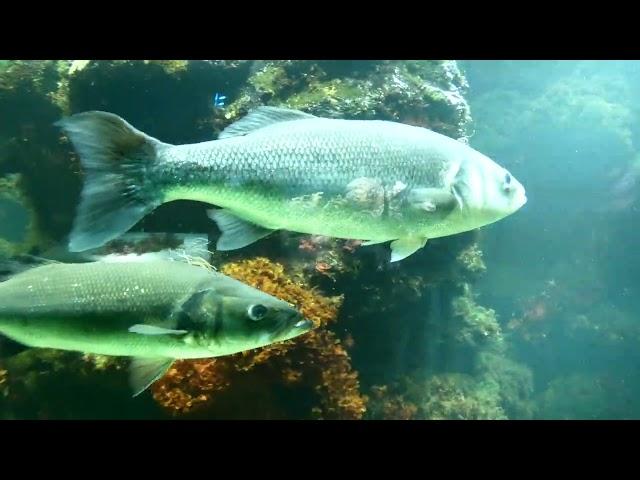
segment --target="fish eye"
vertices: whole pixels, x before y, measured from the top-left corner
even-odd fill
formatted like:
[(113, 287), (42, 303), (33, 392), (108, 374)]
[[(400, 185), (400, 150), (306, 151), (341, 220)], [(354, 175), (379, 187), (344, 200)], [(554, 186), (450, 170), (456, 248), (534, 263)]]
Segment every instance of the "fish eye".
[(248, 308), (247, 312), (250, 319), (254, 321), (258, 321), (262, 319), (266, 315), (268, 310), (266, 306), (259, 304), (255, 304), (257, 305), (252, 305)]
[(506, 171), (504, 178), (503, 189), (507, 192), (508, 192), (512, 189), (512, 185), (511, 182), (512, 178), (510, 174), (507, 172)]

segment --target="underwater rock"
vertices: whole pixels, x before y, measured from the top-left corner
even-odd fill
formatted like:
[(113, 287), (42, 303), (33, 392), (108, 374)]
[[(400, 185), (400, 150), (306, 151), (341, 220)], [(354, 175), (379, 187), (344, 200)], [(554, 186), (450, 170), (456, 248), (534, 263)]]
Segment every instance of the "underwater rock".
[(467, 373), (455, 372), (430, 372), (429, 366), (408, 373), (385, 385), (374, 385), (369, 392), (370, 401), (367, 418), (382, 419), (532, 419), (536, 408), (533, 399), (533, 377), (530, 369), (507, 357), (505, 352), (488, 347), (474, 350), (473, 370)]
[(391, 419), (396, 418), (442, 420), (498, 420), (507, 419), (506, 414), (500, 404), (500, 397), (495, 388), (492, 388), (468, 375), (450, 373), (422, 377), (418, 374), (405, 378), (392, 388), (384, 387), (377, 387), (377, 395), (372, 397), (371, 404), (372, 418)]
[(406, 399), (404, 394), (394, 391), (390, 392), (390, 387), (387, 385), (374, 385), (371, 389), (371, 394), (367, 418), (375, 419), (400, 420), (413, 420), (418, 419), (418, 406), (411, 401)]
[(552, 381), (542, 393), (536, 397), (537, 410), (535, 418), (542, 419), (581, 420), (608, 420), (636, 419), (640, 414), (640, 406), (637, 402), (633, 382), (625, 382), (625, 376), (623, 372), (611, 372), (575, 373), (560, 377)]
[(430, 377), (421, 387), (422, 401), (419, 408), (427, 419), (476, 419), (499, 420), (507, 418), (504, 411), (500, 405), (500, 400), (494, 389), (487, 388), (482, 382), (478, 382), (471, 377), (458, 374), (446, 374)]
[(11, 121), (0, 123), (0, 174), (18, 174), (22, 177), (21, 188), (36, 214), (42, 235), (48, 237), (60, 237), (68, 231), (75, 208), (75, 196), (79, 190), (78, 166), (70, 160), (66, 151), (59, 142), (60, 137), (53, 124), (61, 115), (59, 107), (52, 100), (49, 94), (56, 91), (59, 77), (56, 63), (51, 61), (12, 61), (10, 68), (0, 72), (0, 109)]
[(120, 115), (137, 128), (155, 137), (171, 143), (187, 143), (211, 140), (210, 125), (212, 118), (221, 111), (214, 105), (213, 98), (218, 91), (232, 99), (240, 86), (245, 83), (251, 61), (206, 61), (162, 60), (130, 61), (92, 61), (80, 71), (68, 78), (69, 86), (68, 104), (72, 113), (90, 110), (104, 110)]
[(469, 284), (463, 284), (463, 294), (454, 299), (452, 303), (454, 319), (455, 317), (460, 325), (456, 332), (455, 339), (463, 344), (474, 347), (491, 343), (497, 346), (502, 343), (503, 339), (501, 328), (497, 320), (497, 316), (494, 310), (480, 306), (475, 301), (474, 295)]
[(4, 371), (4, 381), (0, 383), (0, 391), (4, 397), (0, 399), (0, 418), (37, 419), (79, 419), (124, 418), (162, 418), (162, 412), (154, 407), (153, 403), (148, 401), (131, 402), (131, 396), (127, 380), (127, 359), (120, 357), (91, 356), (57, 350), (41, 349), (29, 349), (9, 358), (0, 360), (0, 371)]
[(223, 118), (215, 124), (217, 132), (259, 105), (283, 106), (330, 118), (395, 120), (427, 127), (454, 138), (466, 138), (466, 126), (471, 120), (468, 106), (464, 98), (468, 84), (454, 61), (370, 61), (356, 62), (264, 61), (254, 63), (246, 86), (226, 110)]
[(529, 419), (533, 417), (534, 406), (533, 401), (534, 386), (533, 381), (533, 373), (531, 369), (509, 358), (503, 353), (498, 354), (490, 351), (479, 352), (475, 376), (487, 389), (492, 388), (500, 398), (500, 404), (509, 419)]
[(32, 204), (23, 189), (20, 175), (15, 174), (0, 177), (0, 258), (10, 258), (30, 251), (36, 246), (42, 246), (44, 241), (38, 227), (38, 220)]

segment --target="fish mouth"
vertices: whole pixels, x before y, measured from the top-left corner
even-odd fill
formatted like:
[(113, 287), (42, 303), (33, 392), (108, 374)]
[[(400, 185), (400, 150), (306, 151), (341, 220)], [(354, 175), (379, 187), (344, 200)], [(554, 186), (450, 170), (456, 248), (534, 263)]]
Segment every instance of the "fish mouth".
[(310, 330), (313, 326), (313, 322), (307, 319), (303, 319), (299, 321), (294, 325), (294, 328), (305, 330)]
[(526, 194), (523, 193), (521, 199), (520, 208), (521, 208), (527, 203), (528, 199), (526, 195)]
[(521, 208), (527, 203), (528, 199), (525, 191), (523, 189), (518, 192), (517, 193), (515, 198), (514, 199), (514, 204), (513, 204), (515, 211), (519, 210)]
[(292, 329), (308, 330), (313, 327), (313, 322), (306, 318), (302, 316), (300, 312), (294, 310), (289, 316), (286, 322), (285, 322), (288, 327)]
[(273, 333), (272, 338), (274, 340), (278, 338), (282, 338), (287, 339), (292, 338), (307, 332), (313, 328), (313, 322), (307, 319), (302, 317), (297, 313), (290, 317), (288, 321), (283, 322), (279, 328)]

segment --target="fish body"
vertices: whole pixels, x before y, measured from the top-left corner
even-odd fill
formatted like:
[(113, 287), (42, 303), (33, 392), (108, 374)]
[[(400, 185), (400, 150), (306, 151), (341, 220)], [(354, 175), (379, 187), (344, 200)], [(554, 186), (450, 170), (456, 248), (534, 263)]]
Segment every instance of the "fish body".
[(115, 356), (131, 356), (135, 358), (134, 367), (141, 364), (156, 370), (132, 381), (137, 394), (145, 388), (176, 359), (217, 357), (251, 349), (295, 337), (308, 331), (311, 325), (289, 304), (219, 273), (178, 261), (153, 260), (146, 262), (133, 262), (65, 264), (56, 263), (34, 268), (19, 274), (0, 284), (0, 333), (28, 346), (59, 349)]
[[(427, 129), (388, 121), (327, 119), (288, 109), (261, 107), (224, 130), (218, 140), (186, 145), (169, 145), (143, 134), (115, 115), (102, 112), (85, 112), (60, 121), (76, 148), (88, 174), (70, 245), (72, 251), (93, 248), (128, 230), (143, 216), (161, 204), (180, 199), (202, 201), (222, 208), (209, 212), (222, 231), (217, 247), (222, 250), (241, 248), (279, 229), (342, 238), (363, 240), (370, 244), (392, 241), (393, 260), (404, 258), (423, 246), (427, 239), (456, 234), (492, 223), (518, 210), (526, 201), (524, 188), (510, 173), (487, 157), (462, 143)], [(101, 223), (99, 214), (110, 221)]]

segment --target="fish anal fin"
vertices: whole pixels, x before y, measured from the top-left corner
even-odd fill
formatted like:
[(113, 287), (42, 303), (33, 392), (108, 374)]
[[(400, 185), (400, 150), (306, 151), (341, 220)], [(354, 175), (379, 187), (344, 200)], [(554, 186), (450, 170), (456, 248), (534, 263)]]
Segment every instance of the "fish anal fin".
[(217, 242), (216, 249), (222, 251), (239, 249), (251, 244), (271, 234), (273, 230), (265, 228), (241, 219), (228, 211), (223, 209), (209, 210), (207, 213), (210, 218), (215, 221), (222, 233)]
[(428, 238), (411, 237), (396, 240), (390, 243), (392, 253), (390, 262), (394, 262), (402, 260), (406, 258), (425, 246)]

